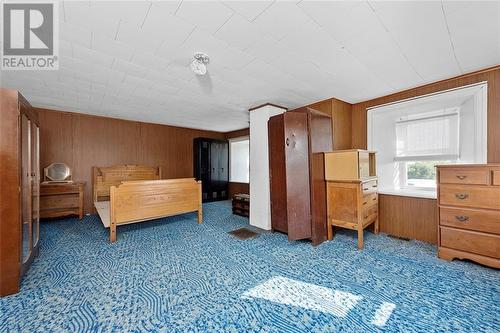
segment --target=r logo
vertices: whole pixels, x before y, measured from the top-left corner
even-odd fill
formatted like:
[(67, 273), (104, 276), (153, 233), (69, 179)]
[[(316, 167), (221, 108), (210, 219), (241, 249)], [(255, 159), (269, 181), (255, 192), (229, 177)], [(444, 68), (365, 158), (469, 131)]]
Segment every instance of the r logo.
[(4, 43), (3, 56), (20, 56), (24, 55), (41, 56), (49, 56), (54, 54), (54, 4), (50, 3), (3, 3), (3, 37)]

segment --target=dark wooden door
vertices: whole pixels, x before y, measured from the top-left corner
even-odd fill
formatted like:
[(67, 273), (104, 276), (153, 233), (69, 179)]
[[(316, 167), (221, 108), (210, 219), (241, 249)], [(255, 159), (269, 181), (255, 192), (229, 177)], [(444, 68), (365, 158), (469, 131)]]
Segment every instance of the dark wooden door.
[(196, 138), (193, 143), (194, 149), (194, 175), (196, 179), (202, 181), (202, 200), (207, 201), (211, 198), (210, 183), (211, 170), (210, 169), (210, 141), (206, 139), (202, 138)]
[(268, 122), (268, 141), (269, 153), (270, 187), (271, 217), (271, 222), (272, 230), (274, 230), (287, 233), (287, 203), (286, 180), (285, 155), (284, 117), (284, 115), (280, 114), (270, 118)]
[(308, 109), (309, 117), (310, 161), (311, 197), (311, 217), (312, 235), (311, 239), (314, 245), (320, 244), (327, 239), (327, 213), (326, 190), (326, 182), (324, 176), (324, 156), (323, 152), (329, 152), (333, 151), (333, 147), (332, 120), (330, 116), (315, 110)]
[(219, 154), (220, 156), (219, 143), (216, 141), (211, 141), (210, 146), (210, 192), (209, 194), (210, 200), (219, 200), (219, 186), (220, 188), (219, 179)]
[(219, 169), (220, 199), (224, 200), (228, 199), (228, 188), (227, 190), (229, 179), (229, 146), (228, 142), (224, 141), (220, 143), (219, 156)]
[(286, 112), (284, 115), (284, 120), (286, 184), (287, 214), (288, 236), (289, 240), (297, 240), (311, 237), (311, 224), (309, 168), (309, 148), (308, 125), (307, 114), (302, 113)]

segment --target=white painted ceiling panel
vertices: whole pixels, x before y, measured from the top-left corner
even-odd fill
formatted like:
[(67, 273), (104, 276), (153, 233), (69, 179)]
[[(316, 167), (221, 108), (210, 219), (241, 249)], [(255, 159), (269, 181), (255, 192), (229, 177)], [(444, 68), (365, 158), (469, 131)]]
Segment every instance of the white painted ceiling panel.
[(259, 29), (256, 28), (256, 26), (247, 21), (245, 18), (238, 14), (234, 14), (216, 33), (215, 36), (216, 38), (224, 41), (231, 46), (244, 50), (252, 44), (256, 42), (263, 37), (263, 36)]
[(136, 49), (132, 46), (118, 41), (113, 38), (108, 37), (100, 34), (96, 32), (97, 33), (92, 33), (92, 49), (110, 56), (116, 58), (128, 61), (131, 59)]
[[(135, 120), (222, 131), (240, 129), (248, 126), (248, 108), (259, 104), (270, 102), (293, 108), (331, 97), (354, 103), (475, 70), (500, 64), (500, 1), (287, 1), (91, 1), (60, 1), (60, 70), (51, 72), (1, 72), (1, 85), (18, 89), (36, 106)], [(194, 75), (189, 66), (196, 51), (209, 54), (208, 75), (202, 77)]]
[(234, 12), (219, 2), (213, 1), (183, 1), (176, 13), (177, 16), (187, 21), (205, 31), (212, 34), (217, 32), (217, 30), (223, 26), (230, 18)]
[(256, 18), (253, 22), (261, 31), (262, 33), (270, 35), (278, 41), (282, 39), (290, 33), (298, 25), (300, 25), (309, 20), (306, 14), (293, 2), (280, 2), (278, 1), (269, 6), (265, 11)]
[(246, 18), (249, 22), (253, 21), (269, 7), (274, 1), (272, 0), (267, 0), (265, 1), (223, 1), (223, 4), (232, 9), (232, 10)]

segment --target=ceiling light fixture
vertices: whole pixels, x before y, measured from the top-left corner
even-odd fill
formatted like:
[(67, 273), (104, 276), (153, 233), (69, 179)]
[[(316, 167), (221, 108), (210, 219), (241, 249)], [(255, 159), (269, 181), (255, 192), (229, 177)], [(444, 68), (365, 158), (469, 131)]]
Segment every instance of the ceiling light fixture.
[(206, 53), (198, 52), (194, 54), (194, 58), (190, 65), (191, 69), (195, 74), (200, 75), (205, 75), (207, 71), (206, 65), (209, 63), (209, 57)]

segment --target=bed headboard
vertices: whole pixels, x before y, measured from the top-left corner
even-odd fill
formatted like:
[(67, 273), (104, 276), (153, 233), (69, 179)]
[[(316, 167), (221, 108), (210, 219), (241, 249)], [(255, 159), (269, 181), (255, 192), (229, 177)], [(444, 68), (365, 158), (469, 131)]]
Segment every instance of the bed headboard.
[(101, 199), (109, 200), (110, 192), (110, 187), (119, 185), (123, 181), (146, 180), (156, 180), (161, 179), (161, 171), (160, 167), (154, 167), (139, 165), (116, 165), (118, 166), (102, 167), (92, 167), (93, 181), (93, 198), (94, 202), (103, 200)]

